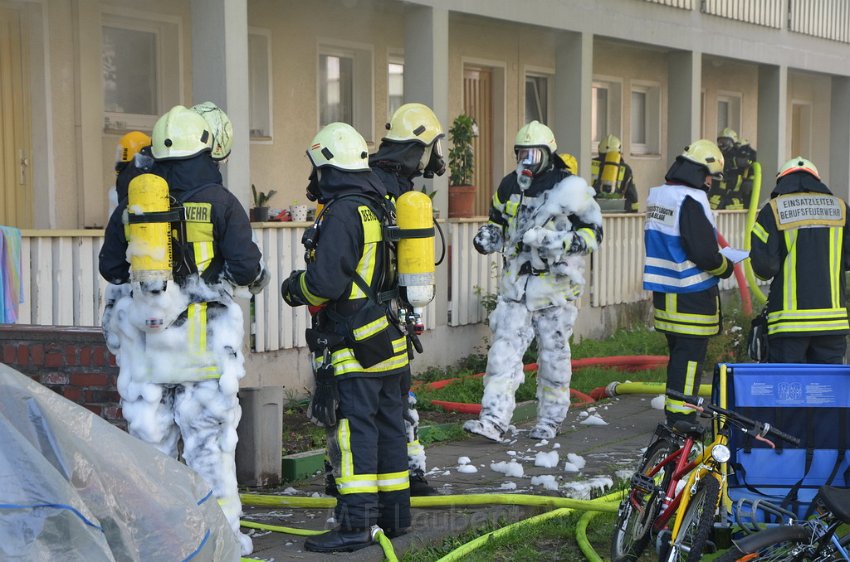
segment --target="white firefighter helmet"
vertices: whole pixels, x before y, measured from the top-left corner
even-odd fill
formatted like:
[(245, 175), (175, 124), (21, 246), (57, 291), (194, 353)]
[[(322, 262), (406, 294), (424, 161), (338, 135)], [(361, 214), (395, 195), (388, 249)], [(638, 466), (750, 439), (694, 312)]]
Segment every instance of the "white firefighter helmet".
[(706, 139), (699, 139), (687, 146), (681, 156), (686, 159), (701, 165), (705, 167), (711, 176), (717, 177), (723, 172), (724, 166), (724, 158), (721, 151), (715, 143)]
[(233, 136), (233, 126), (227, 114), (213, 102), (207, 101), (192, 107), (192, 110), (201, 115), (206, 121), (210, 129), (212, 136), (212, 144), (211, 155), (214, 160), (219, 161), (226, 159), (230, 154), (232, 146)]
[(727, 138), (731, 139), (733, 143), (738, 143), (739, 139), (737, 133), (732, 129), (727, 127), (722, 130), (718, 136), (718, 139)]
[(538, 147), (547, 149), (550, 156), (557, 153), (557, 144), (553, 133), (549, 127), (535, 120), (522, 127), (517, 134), (514, 145), (515, 153), (524, 148), (531, 148)]
[(426, 146), (431, 145), (437, 140), (444, 136), (441, 124), (432, 110), (426, 105), (419, 103), (409, 103), (403, 105), (396, 110), (387, 126), (388, 132), (382, 140), (393, 142), (416, 142)]
[(813, 175), (816, 179), (820, 180), (818, 169), (811, 161), (801, 156), (798, 156), (785, 162), (777, 174), (777, 180), (789, 174), (797, 172), (805, 172)]
[(612, 151), (622, 152), (622, 144), (620, 139), (616, 136), (612, 134), (609, 134), (603, 139), (599, 142), (598, 147), (598, 154), (606, 154)]
[(211, 150), (212, 138), (209, 126), (204, 118), (196, 112), (181, 105), (177, 105), (159, 118), (154, 127), (152, 138), (152, 153), (155, 159), (160, 160), (186, 159)]
[(346, 171), (366, 171), (370, 170), (368, 163), (368, 149), (365, 140), (351, 125), (339, 122), (333, 122), (321, 129), (313, 139), (306, 153), (314, 166), (318, 168), (327, 166)]

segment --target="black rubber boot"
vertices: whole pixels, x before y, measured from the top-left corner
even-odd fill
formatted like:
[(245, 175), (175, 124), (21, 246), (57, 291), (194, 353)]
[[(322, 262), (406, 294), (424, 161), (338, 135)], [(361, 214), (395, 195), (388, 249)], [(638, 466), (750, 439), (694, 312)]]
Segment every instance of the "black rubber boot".
[(324, 553), (333, 552), (351, 552), (364, 548), (373, 544), (370, 531), (368, 529), (360, 530), (351, 530), (343, 531), (339, 527), (324, 534), (310, 537), (305, 542), (305, 550), (313, 552), (320, 552)]
[(438, 495), (437, 490), (431, 486), (430, 486), (421, 470), (416, 470), (410, 473), (409, 481), (410, 483), (410, 496), (427, 496)]

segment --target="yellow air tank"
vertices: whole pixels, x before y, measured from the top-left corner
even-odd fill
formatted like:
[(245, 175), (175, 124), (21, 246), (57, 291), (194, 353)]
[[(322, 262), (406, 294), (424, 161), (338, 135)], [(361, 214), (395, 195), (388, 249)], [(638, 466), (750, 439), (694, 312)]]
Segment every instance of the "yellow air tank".
[(434, 227), (431, 200), (426, 194), (418, 191), (410, 191), (401, 195), (396, 202), (397, 225), (401, 231), (397, 249), (399, 284), (403, 288), (405, 299), (415, 309), (424, 307), (434, 298), (435, 290)]
[(166, 281), (172, 278), (172, 254), (170, 224), (166, 219), (148, 222), (142, 217), (146, 214), (169, 211), (170, 205), (168, 183), (162, 178), (153, 174), (142, 174), (133, 179), (129, 184), (127, 209), (128, 217), (128, 232), (131, 281), (147, 284)]
[(610, 194), (615, 192), (619, 173), (619, 165), (622, 158), (618, 150), (611, 150), (605, 154), (605, 158), (600, 176), (600, 189), (602, 193)]

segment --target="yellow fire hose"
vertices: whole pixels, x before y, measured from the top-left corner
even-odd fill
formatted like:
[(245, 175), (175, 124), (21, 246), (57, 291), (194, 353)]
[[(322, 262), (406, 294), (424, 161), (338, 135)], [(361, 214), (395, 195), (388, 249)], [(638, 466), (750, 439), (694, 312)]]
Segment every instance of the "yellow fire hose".
[[(758, 204), (760, 196), (761, 178), (761, 165), (757, 162), (753, 162), (753, 189), (745, 223), (744, 242), (744, 250), (751, 251), (751, 235), (758, 209)], [(766, 303), (766, 296), (758, 285), (750, 260), (748, 259), (744, 261), (744, 269), (747, 282), (755, 300), (762, 304)]]
[(597, 553), (590, 543), (586, 533), (587, 527), (590, 521), (597, 516), (600, 512), (596, 511), (586, 511), (580, 518), (577, 524), (576, 533), (576, 539), (578, 546), (589, 562), (603, 562), (602, 558)]

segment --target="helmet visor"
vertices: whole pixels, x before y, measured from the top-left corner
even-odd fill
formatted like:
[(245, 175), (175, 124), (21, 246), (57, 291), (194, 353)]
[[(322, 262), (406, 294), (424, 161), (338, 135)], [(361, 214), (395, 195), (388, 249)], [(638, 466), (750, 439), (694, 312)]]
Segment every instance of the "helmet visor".
[(719, 149), (723, 152), (727, 152), (733, 148), (734, 144), (733, 140), (729, 137), (719, 137), (717, 140), (717, 145)]
[(531, 147), (529, 148), (521, 148), (517, 150), (517, 159), (518, 167), (528, 170), (534, 175), (540, 172), (545, 163), (545, 154), (542, 148)]

